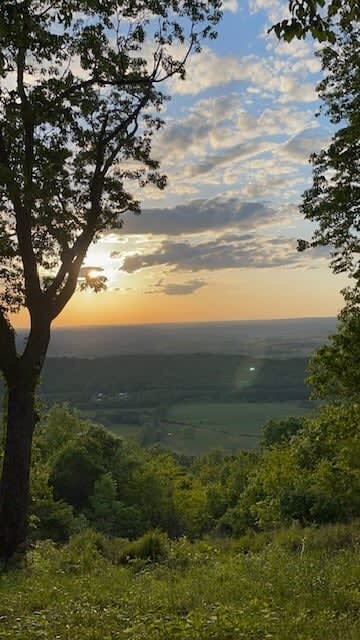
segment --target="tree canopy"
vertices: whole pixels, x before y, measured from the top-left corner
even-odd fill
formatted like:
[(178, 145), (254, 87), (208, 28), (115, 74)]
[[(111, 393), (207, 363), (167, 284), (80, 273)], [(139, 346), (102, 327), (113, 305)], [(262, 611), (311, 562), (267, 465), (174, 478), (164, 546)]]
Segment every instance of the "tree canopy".
[[(162, 126), (161, 107), (166, 97), (159, 86), (173, 75), (184, 76), (186, 60), (191, 50), (199, 49), (201, 38), (215, 36), (214, 27), (220, 16), (220, 0), (183, 2), (163, 0), (148, 3), (142, 0), (58, 0), (54, 1), (26, 0), (20, 3), (11, 0), (0, 3), (0, 258), (0, 310), (4, 314), (26, 304), (33, 316), (43, 306), (52, 319), (59, 314), (75, 290), (83, 260), (90, 243), (105, 229), (121, 226), (124, 212), (139, 213), (140, 205), (133, 192), (136, 185), (154, 184), (161, 189), (166, 185), (166, 177), (159, 172), (159, 162), (151, 156), (151, 140), (154, 132)], [(82, 282), (96, 289), (103, 285), (101, 278), (90, 278), (85, 274)]]
[(309, 34), (315, 39), (321, 42), (328, 41), (333, 44), (336, 42), (339, 29), (346, 27), (353, 22), (359, 21), (360, 17), (360, 6), (358, 0), (289, 0), (289, 12), (291, 17), (283, 20), (278, 23), (271, 28), (279, 38), (289, 42), (295, 38), (299, 39), (304, 38)]
[(313, 170), (313, 184), (304, 194), (301, 209), (305, 218), (318, 224), (311, 241), (299, 241), (299, 249), (331, 245), (331, 265), (335, 273), (346, 272), (358, 283), (360, 278), (360, 265), (359, 261), (360, 247), (360, 109), (360, 23), (344, 28), (335, 46), (328, 45), (319, 52), (325, 76), (318, 88), (319, 95), (323, 103), (322, 109), (334, 125), (339, 125), (329, 145), (319, 153), (312, 156)]

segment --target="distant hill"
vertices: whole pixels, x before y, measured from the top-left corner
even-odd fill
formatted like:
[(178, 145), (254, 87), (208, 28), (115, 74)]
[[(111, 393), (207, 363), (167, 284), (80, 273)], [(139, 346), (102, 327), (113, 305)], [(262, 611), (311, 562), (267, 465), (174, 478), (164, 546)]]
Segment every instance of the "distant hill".
[[(206, 323), (105, 326), (53, 329), (49, 355), (53, 357), (78, 357), (93, 358), (125, 354), (189, 354), (194, 353), (243, 354), (255, 357), (305, 357), (326, 340), (327, 336), (336, 330), (336, 318), (305, 318), (263, 321), (219, 322)], [(20, 348), (25, 336), (25, 331), (18, 331), (18, 343)]]

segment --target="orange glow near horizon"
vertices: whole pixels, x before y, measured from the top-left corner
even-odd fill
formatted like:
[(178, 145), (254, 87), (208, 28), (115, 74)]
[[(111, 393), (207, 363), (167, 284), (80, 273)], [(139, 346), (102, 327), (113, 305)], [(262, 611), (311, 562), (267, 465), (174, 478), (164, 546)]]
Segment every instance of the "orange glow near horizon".
[[(122, 292), (110, 291), (98, 294), (87, 292), (76, 294), (60, 316), (53, 322), (53, 327), (160, 323), (224, 321), (336, 316), (342, 305), (342, 298), (334, 287), (334, 277), (320, 269), (311, 271), (291, 270), (269, 270), (242, 271), (242, 277), (233, 273), (221, 282), (217, 280), (190, 295), (166, 295), (162, 293), (149, 295), (141, 291)], [(16, 329), (28, 326), (28, 316), (26, 310), (11, 318)]]

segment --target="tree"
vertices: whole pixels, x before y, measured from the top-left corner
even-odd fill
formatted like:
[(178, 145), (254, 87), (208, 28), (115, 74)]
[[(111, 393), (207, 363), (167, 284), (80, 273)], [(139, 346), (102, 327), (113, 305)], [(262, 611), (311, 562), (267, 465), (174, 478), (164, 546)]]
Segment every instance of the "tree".
[[(322, 109), (329, 117), (332, 124), (339, 126), (328, 147), (312, 156), (313, 170), (313, 185), (304, 193), (301, 209), (305, 217), (318, 225), (310, 241), (299, 240), (299, 249), (304, 250), (312, 247), (331, 246), (331, 267), (335, 273), (347, 273), (353, 281), (353, 286), (343, 290), (346, 305), (339, 315), (338, 331), (311, 358), (309, 383), (314, 387), (314, 397), (358, 401), (359, 395), (359, 363), (360, 347), (359, 340), (360, 318), (360, 92), (360, 5), (358, 0), (332, 0), (326, 3), (318, 0), (301, 2), (296, 0), (289, 4), (293, 11), (300, 7), (304, 13), (298, 14), (292, 27), (290, 22), (277, 24), (274, 28), (278, 36), (290, 40), (295, 36), (302, 37), (309, 31), (320, 40), (330, 39), (330, 43), (319, 52), (325, 77), (318, 87), (319, 96), (323, 102)], [(312, 21), (319, 7), (324, 7), (325, 15), (320, 36), (313, 28), (316, 21)]]
[(339, 322), (336, 333), (330, 336), (328, 342), (316, 350), (309, 363), (309, 374), (308, 382), (312, 387), (312, 397), (345, 403), (358, 403), (360, 398), (360, 372), (359, 368), (360, 356), (360, 292), (351, 292), (347, 299), (347, 303), (339, 315)]
[(270, 420), (266, 422), (262, 430), (261, 445), (262, 449), (266, 449), (279, 444), (287, 442), (299, 431), (303, 428), (304, 422), (304, 418), (300, 417), (290, 417), (280, 420)]
[[(104, 279), (80, 270), (90, 244), (105, 230), (121, 226), (123, 213), (140, 211), (139, 201), (129, 192), (131, 183), (143, 188), (149, 182), (163, 189), (166, 181), (151, 153), (152, 136), (163, 124), (160, 111), (166, 97), (159, 86), (171, 76), (183, 76), (189, 52), (199, 50), (201, 38), (215, 36), (214, 28), (220, 17), (220, 1), (128, 0), (2, 0), (0, 8), (0, 365), (7, 391), (6, 441), (0, 493), (0, 556), (9, 557), (25, 539), (29, 489), (29, 472), (32, 437), (36, 419), (34, 408), (35, 392), (49, 344), (51, 323), (59, 315), (74, 293), (78, 284), (98, 290), (104, 286)], [(30, 319), (30, 331), (24, 351), (17, 354), (14, 331), (8, 316), (22, 307), (27, 307)]]
[(269, 30), (275, 32), (278, 38), (283, 39), (289, 42), (295, 38), (301, 39), (310, 34), (319, 42), (328, 41), (334, 44), (337, 39), (338, 30), (352, 22), (360, 21), (360, 6), (358, 0), (289, 0), (289, 6), (290, 18), (286, 18), (275, 25)]
[(346, 272), (354, 279), (356, 287), (360, 280), (360, 165), (359, 161), (360, 153), (360, 23), (345, 27), (335, 46), (326, 46), (320, 53), (322, 67), (326, 74), (318, 89), (319, 95), (323, 102), (323, 109), (334, 125), (341, 125), (334, 135), (329, 146), (319, 153), (312, 156), (313, 170), (313, 185), (304, 194), (301, 208), (305, 218), (319, 224), (310, 242), (299, 241), (299, 250), (311, 247), (331, 245), (332, 268), (335, 273)]

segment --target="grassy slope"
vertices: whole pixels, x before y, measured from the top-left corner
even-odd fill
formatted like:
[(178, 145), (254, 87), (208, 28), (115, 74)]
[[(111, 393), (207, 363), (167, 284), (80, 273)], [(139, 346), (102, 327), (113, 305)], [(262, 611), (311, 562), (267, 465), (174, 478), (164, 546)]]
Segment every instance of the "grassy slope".
[(359, 551), (354, 547), (331, 551), (307, 550), (303, 553), (286, 550), (278, 545), (268, 547), (258, 553), (242, 554), (235, 549), (221, 550), (202, 542), (192, 548), (187, 542), (179, 542), (171, 560), (161, 565), (139, 569), (115, 566), (99, 555), (95, 548), (82, 542), (81, 548), (74, 545), (59, 551), (45, 545), (33, 553), (30, 564), (21, 571), (4, 574), (0, 581), (0, 638), (15, 640), (127, 640), (261, 640), (273, 638), (277, 640), (353, 640), (360, 639), (360, 574)]

